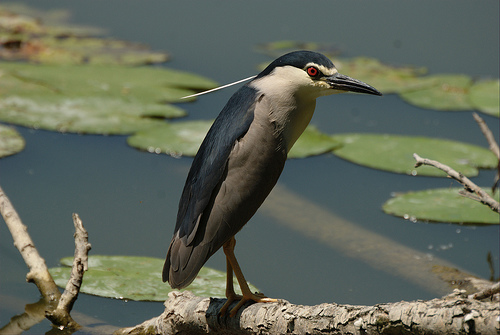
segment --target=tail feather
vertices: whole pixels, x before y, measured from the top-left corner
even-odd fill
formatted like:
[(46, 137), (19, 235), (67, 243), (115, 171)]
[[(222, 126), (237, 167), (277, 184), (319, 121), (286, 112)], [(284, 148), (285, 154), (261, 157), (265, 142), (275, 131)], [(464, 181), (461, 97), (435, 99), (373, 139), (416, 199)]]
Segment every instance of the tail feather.
[(194, 247), (191, 245), (186, 246), (182, 240), (174, 236), (169, 248), (163, 269), (162, 276), (163, 282), (169, 281), (168, 282), (173, 289), (180, 289), (186, 287), (194, 280), (201, 269), (210, 256), (209, 251), (209, 245), (205, 244), (199, 244)]

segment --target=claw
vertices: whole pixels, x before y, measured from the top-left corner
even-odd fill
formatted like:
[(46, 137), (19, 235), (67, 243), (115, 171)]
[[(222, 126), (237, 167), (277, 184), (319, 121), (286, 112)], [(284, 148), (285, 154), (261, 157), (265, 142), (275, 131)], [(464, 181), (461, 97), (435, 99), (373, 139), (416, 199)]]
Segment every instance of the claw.
[(254, 294), (253, 293), (249, 296), (243, 296), (240, 300), (238, 304), (231, 310), (229, 315), (230, 317), (234, 317), (238, 311), (245, 303), (249, 301), (253, 301), (257, 303), (277, 302), (279, 300), (275, 299), (266, 297), (264, 294), (260, 293)]

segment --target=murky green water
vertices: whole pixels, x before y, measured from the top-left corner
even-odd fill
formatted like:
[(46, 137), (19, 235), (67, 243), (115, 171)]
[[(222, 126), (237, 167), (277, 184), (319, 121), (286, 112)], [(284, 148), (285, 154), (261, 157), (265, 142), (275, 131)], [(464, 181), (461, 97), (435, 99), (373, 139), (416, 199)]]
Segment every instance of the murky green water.
[[(74, 14), (72, 22), (106, 28), (113, 37), (146, 43), (156, 50), (167, 50), (174, 55), (170, 67), (196, 72), (224, 83), (256, 74), (255, 65), (269, 59), (255, 51), (255, 44), (284, 39), (335, 43), (349, 56), (371, 56), (391, 64), (426, 66), (431, 73), (464, 73), (476, 77), (499, 77), (499, 25), (497, 1), (483, 1), (480, 5), (466, 1), (364, 2), (320, 1), (186, 2), (175, 4), (159, 1), (140, 2), (124, 1), (26, 1), (27, 4), (48, 8), (70, 8)], [(135, 151), (126, 145), (124, 137), (65, 135), (17, 127), (28, 143), (24, 152), (0, 161), (0, 183), (12, 201), (49, 266), (57, 266), (58, 259), (73, 253), (71, 212), (79, 213), (90, 235), (93, 254), (119, 254), (164, 257), (174, 225), (178, 200), (191, 162), (189, 158), (178, 159)], [(434, 298), (437, 290), (410, 280), (397, 271), (390, 271), (354, 253), (343, 251), (320, 238), (322, 234), (284, 224), (271, 215), (267, 206), (237, 236), (237, 255), (247, 279), (268, 295), (299, 304), (315, 304), (332, 301), (353, 304), (371, 304), (391, 301)], [(429, 257), (437, 258), (485, 278), (491, 275), (486, 260), (488, 251), (493, 254), (498, 276), (499, 227), (467, 227), (444, 224), (412, 223), (383, 214), (380, 207), (392, 192), (451, 186), (450, 179), (416, 178), (377, 171), (354, 165), (330, 155), (288, 162), (280, 182), (288, 191), (368, 232), (374, 233)], [(485, 146), (485, 141), (469, 112), (453, 113), (422, 110), (404, 103), (396, 96), (372, 97), (345, 95), (319, 98), (313, 123), (326, 133), (353, 132), (381, 132), (449, 138)], [(24, 304), (37, 301), (39, 295), (34, 285), (24, 283), (26, 268), (4, 224), (0, 228), (0, 294), (10, 302), (0, 307), (0, 325), (4, 325), (12, 316), (23, 312)], [(82, 295), (75, 305), (75, 310), (98, 318), (106, 323), (123, 326), (135, 324), (162, 312), (162, 304), (117, 301)], [(229, 89), (201, 98), (195, 103), (183, 105), (192, 118), (212, 119), (216, 116), (234, 90)], [(490, 185), (495, 173), (484, 170), (474, 181), (481, 185)], [(223, 270), (226, 262), (222, 254), (214, 255), (207, 265)], [(498, 138), (498, 119), (484, 117)], [(29, 333), (45, 332), (50, 325), (45, 321)], [(335, 234), (335, 221), (328, 231)]]

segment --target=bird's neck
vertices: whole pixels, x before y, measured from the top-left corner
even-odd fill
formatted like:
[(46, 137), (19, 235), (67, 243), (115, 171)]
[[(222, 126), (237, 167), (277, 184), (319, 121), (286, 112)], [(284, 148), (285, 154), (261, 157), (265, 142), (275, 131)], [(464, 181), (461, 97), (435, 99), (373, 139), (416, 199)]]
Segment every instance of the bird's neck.
[(266, 77), (258, 79), (249, 84), (260, 93), (259, 104), (265, 104), (260, 107), (267, 112), (269, 120), (273, 125), (275, 130), (275, 136), (279, 137), (288, 153), (292, 147), (308, 125), (313, 115), (316, 103), (317, 92), (306, 88), (300, 87), (300, 82), (296, 85), (293, 84), (298, 81), (291, 80), (286, 76), (281, 76), (279, 71), (276, 71), (277, 74), (272, 77)]
[(311, 98), (304, 99), (296, 96), (289, 96), (282, 99), (279, 97), (269, 97), (269, 121), (274, 124), (275, 134), (278, 137), (282, 138), (283, 143), (286, 147), (287, 152), (289, 152), (294, 144), (304, 131), (308, 125), (313, 115), (315, 108), (316, 100)]
[(291, 151), (290, 150), (297, 140), (302, 134), (308, 125), (313, 115), (315, 109), (316, 101), (315, 99), (304, 103), (298, 102), (298, 108), (293, 109), (289, 111), (289, 115), (287, 121), (283, 126), (283, 135), (285, 142), (287, 146), (287, 151)]

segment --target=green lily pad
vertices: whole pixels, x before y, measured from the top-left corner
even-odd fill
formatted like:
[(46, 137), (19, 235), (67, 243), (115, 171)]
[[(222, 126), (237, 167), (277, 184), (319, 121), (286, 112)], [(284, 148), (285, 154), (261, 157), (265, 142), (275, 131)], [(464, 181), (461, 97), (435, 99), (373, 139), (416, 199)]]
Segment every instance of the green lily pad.
[(399, 93), (420, 88), (425, 84), (416, 79), (420, 75), (424, 74), (428, 71), (422, 67), (419, 68), (411, 66), (399, 67), (390, 66), (382, 63), (376, 59), (364, 57), (355, 57), (357, 58), (346, 59), (344, 58), (334, 59), (335, 64), (340, 73), (347, 75), (370, 84), (381, 92), (386, 94), (393, 93)]
[(470, 103), (479, 111), (484, 113), (498, 117), (500, 116), (500, 80), (485, 80), (476, 83), (470, 88), (469, 99)]
[(49, 36), (51, 37), (31, 38), (21, 43), (20, 50), (16, 51), (17, 58), (10, 57), (10, 59), (17, 59), (26, 60), (38, 63), (49, 64), (83, 64), (136, 65), (162, 63), (167, 61), (169, 57), (166, 53), (154, 52), (150, 51), (145, 45), (117, 40), (85, 37), (71, 37), (61, 38)]
[(288, 155), (288, 158), (305, 158), (310, 156), (319, 155), (329, 152), (340, 147), (342, 144), (331, 136), (323, 133), (318, 130), (315, 126), (309, 125), (293, 146)]
[(176, 101), (196, 90), (203, 90), (214, 86), (215, 82), (193, 74), (157, 67), (131, 67), (109, 66), (60, 66), (50, 65), (42, 66), (27, 64), (0, 62), (0, 120), (29, 127), (66, 132), (104, 134), (128, 134), (164, 123), (163, 118), (178, 118), (186, 115), (182, 109), (166, 103)]
[(6, 126), (0, 124), (0, 158), (15, 154), (23, 150), (25, 146), (25, 142), (23, 138), (14, 128)]
[(175, 157), (186, 156), (195, 156), (213, 121), (196, 120), (198, 121), (192, 121), (169, 123), (165, 123), (159, 126), (140, 131), (127, 138), (127, 144), (135, 148), (153, 153), (164, 153)]
[(471, 110), (475, 108), (470, 104), (468, 96), (472, 83), (472, 79), (465, 75), (457, 75), (450, 74), (446, 75), (438, 75), (423, 77), (419, 78), (419, 84), (422, 88), (417, 90), (407, 91), (400, 94), (401, 98), (407, 102), (422, 108), (449, 111), (456, 111)]
[(161, 119), (147, 117), (147, 113), (161, 114), (169, 117), (176, 116), (185, 116), (183, 111), (170, 105), (162, 105), (131, 103), (127, 103), (119, 99), (109, 99), (96, 97), (82, 98), (70, 98), (59, 101), (61, 102), (41, 101), (34, 99), (15, 97), (0, 99), (0, 119), (7, 122), (33, 128), (64, 132), (96, 134), (129, 134), (141, 129), (152, 127), (163, 123)]
[(332, 137), (343, 143), (342, 147), (332, 152), (336, 155), (351, 162), (372, 168), (403, 174), (443, 177), (447, 175), (440, 170), (429, 166), (422, 166), (416, 169), (413, 153), (417, 153), (422, 157), (437, 160), (449, 166), (467, 176), (476, 176), (479, 168), (491, 169), (496, 167), (498, 159), (487, 149), (473, 145), (455, 141), (434, 138), (381, 134), (339, 134)]
[[(136, 133), (126, 139), (129, 145), (138, 149), (155, 153), (165, 153), (174, 157), (185, 156), (195, 156), (213, 121), (199, 121), (191, 121), (170, 123), (166, 123), (160, 126), (144, 130)], [(331, 137), (320, 132), (313, 126), (309, 126), (298, 140), (288, 155), (289, 158), (303, 158), (309, 156), (322, 154), (330, 151), (339, 146), (339, 142), (335, 140)]]
[[(488, 207), (478, 202), (460, 195), (458, 192), (464, 188), (444, 188), (399, 194), (393, 198), (389, 199), (383, 206), (384, 213), (402, 217), (411, 221), (420, 220), (438, 222), (448, 222), (466, 224), (499, 224), (500, 219), (499, 214), (494, 212)], [(499, 195), (497, 191), (495, 198), (499, 202)]]
[[(164, 260), (156, 258), (131, 256), (98, 256), (89, 256), (89, 269), (84, 275), (81, 292), (88, 294), (117, 299), (148, 301), (165, 301), (168, 297), (168, 293), (172, 290), (168, 284), (162, 282), (161, 276)], [(211, 297), (225, 297), (226, 273), (211, 268), (203, 267), (191, 285), (186, 289), (198, 296)], [(60, 260), (63, 267), (56, 267), (49, 270), (57, 285), (64, 288), (69, 280), (73, 258), (67, 257)], [(249, 284), (251, 291), (259, 291), (255, 287)], [(235, 289), (239, 294), (239, 285), (235, 284)]]
[(50, 92), (54, 94), (83, 97), (92, 96), (117, 97), (132, 101), (147, 103), (172, 102), (179, 102), (183, 94), (191, 93), (195, 90), (204, 90), (212, 88), (216, 85), (214, 81), (192, 73), (160, 67), (133, 67), (89, 65), (84, 66), (72, 65), (63, 66), (53, 65), (37, 65), (8, 62), (0, 62), (1, 78), (10, 77), (25, 83), (25, 85), (9, 86), (10, 91), (0, 91), (2, 95), (15, 93), (32, 95), (36, 93), (46, 94)]

